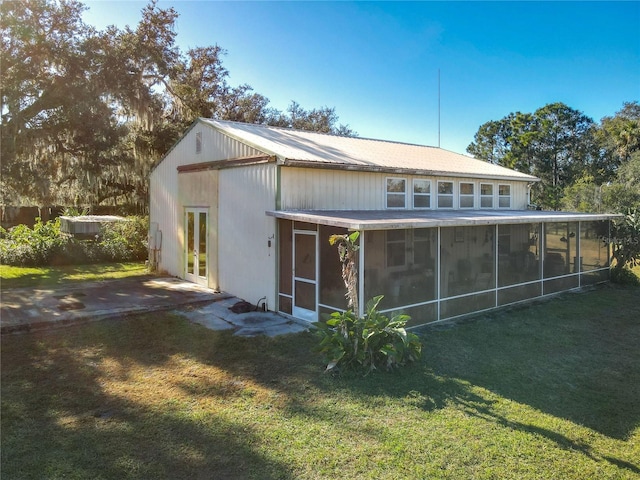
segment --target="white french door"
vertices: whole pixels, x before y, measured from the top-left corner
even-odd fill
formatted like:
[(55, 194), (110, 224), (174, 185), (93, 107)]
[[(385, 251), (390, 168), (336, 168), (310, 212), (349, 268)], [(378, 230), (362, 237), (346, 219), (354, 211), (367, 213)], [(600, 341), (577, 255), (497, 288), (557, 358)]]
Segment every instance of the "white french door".
[(204, 208), (186, 208), (185, 213), (185, 279), (192, 282), (207, 286), (208, 270), (208, 209)]
[(313, 231), (294, 230), (293, 247), (293, 308), (292, 312), (293, 316), (312, 322), (317, 321), (317, 277), (318, 273), (317, 250), (317, 232)]

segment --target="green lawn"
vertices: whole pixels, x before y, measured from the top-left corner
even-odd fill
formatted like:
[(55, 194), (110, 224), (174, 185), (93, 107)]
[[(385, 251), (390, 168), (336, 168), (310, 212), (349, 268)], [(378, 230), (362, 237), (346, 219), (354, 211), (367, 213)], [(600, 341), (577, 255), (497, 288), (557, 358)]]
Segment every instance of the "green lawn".
[(640, 477), (640, 289), (605, 286), (591, 292), (565, 295), (539, 304), (499, 313), (456, 325), (418, 330), (424, 337), (424, 362), (394, 374), (338, 377), (322, 374), (322, 358), (311, 352), (316, 340), (309, 334), (278, 338), (239, 338), (205, 329), (167, 313), (102, 322), (56, 331), (2, 337), (1, 477), (15, 479), (169, 479), (222, 478), (291, 479), (303, 478), (442, 479), (636, 479)]
[(132, 262), (128, 263), (97, 264), (93, 265), (75, 265), (52, 267), (17, 267), (5, 265), (0, 265), (0, 288), (41, 287), (56, 285), (63, 283), (70, 283), (86, 281), (94, 281), (143, 275), (148, 274), (144, 262)]

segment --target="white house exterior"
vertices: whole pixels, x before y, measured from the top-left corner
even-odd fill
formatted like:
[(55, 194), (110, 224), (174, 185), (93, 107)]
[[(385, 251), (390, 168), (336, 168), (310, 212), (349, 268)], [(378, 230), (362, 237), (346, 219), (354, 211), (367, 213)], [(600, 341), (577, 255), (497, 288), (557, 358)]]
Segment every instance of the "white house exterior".
[(384, 294), (383, 310), (408, 312), (414, 325), (447, 319), (556, 293), (608, 279), (609, 252), (601, 237), (608, 236), (609, 215), (528, 211), (528, 189), (538, 178), (438, 148), (368, 139), (345, 137), (241, 123), (199, 119), (151, 172), (151, 261), (158, 270), (227, 292), (254, 303), (265, 297), (269, 309), (311, 321), (321, 319), (321, 314), (346, 308), (338, 256), (327, 240), (331, 234), (360, 230), (360, 306), (373, 295)]

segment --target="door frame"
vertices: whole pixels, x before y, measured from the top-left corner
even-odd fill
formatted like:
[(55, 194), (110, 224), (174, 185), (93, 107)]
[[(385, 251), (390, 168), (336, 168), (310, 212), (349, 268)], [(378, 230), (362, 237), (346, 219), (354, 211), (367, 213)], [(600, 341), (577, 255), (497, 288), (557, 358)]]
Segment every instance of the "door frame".
[[(319, 273), (319, 259), (318, 230), (299, 230), (294, 228), (292, 233), (293, 237), (292, 246), (292, 315), (297, 318), (310, 322), (316, 322), (318, 318)], [(314, 236), (315, 273), (314, 271), (315, 278), (313, 280), (296, 276), (296, 235)], [(296, 305), (296, 282), (311, 284), (315, 286), (315, 301), (314, 310), (310, 310)]]
[[(188, 281), (208, 287), (209, 263), (209, 238), (210, 216), (208, 207), (185, 207), (184, 216), (184, 248), (183, 252), (184, 258), (184, 278)], [(205, 251), (204, 256), (205, 268), (205, 272), (204, 276), (199, 275), (200, 244), (198, 235), (200, 231), (200, 214), (205, 213)], [(196, 266), (195, 273), (189, 271), (189, 264), (188, 260), (189, 252), (189, 226), (188, 217), (189, 213), (194, 213), (194, 224), (193, 228), (194, 232), (194, 265)]]

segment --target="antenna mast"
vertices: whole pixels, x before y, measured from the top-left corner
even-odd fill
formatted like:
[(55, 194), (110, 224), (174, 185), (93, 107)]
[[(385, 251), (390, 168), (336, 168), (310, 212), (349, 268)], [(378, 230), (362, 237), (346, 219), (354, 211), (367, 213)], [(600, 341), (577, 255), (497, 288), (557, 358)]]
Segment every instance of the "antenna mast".
[(441, 126), (440, 113), (441, 107), (440, 102), (441, 104), (440, 85), (440, 69), (438, 69), (438, 148), (440, 148)]

